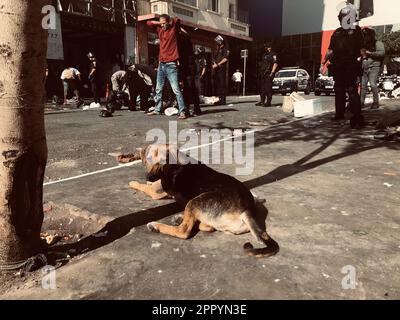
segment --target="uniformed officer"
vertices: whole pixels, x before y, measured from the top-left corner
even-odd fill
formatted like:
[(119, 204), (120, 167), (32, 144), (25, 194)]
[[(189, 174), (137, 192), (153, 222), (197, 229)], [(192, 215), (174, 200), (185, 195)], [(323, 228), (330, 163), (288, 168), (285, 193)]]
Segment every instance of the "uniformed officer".
[[(361, 28), (356, 24), (356, 10), (350, 5), (346, 5), (340, 12), (338, 17), (342, 27), (336, 29), (331, 38), (331, 42), (327, 53), (322, 62), (321, 69), (321, 74), (328, 59), (331, 63), (328, 68), (334, 79), (335, 83), (335, 117), (331, 120), (338, 121), (346, 120), (345, 119), (346, 91), (349, 96), (350, 108), (352, 115), (350, 122), (352, 128), (358, 129), (363, 126), (364, 120), (361, 111), (361, 103), (357, 85), (358, 77), (362, 76), (362, 66), (359, 60), (364, 44), (363, 34)], [(354, 19), (349, 19), (349, 17), (354, 17)]]
[(227, 85), (226, 78), (227, 80), (227, 67), (229, 59), (229, 51), (226, 47), (225, 39), (221, 36), (219, 34), (215, 39), (218, 45), (217, 50), (213, 58), (213, 63), (212, 67), (214, 72), (215, 84), (217, 89), (217, 93), (220, 99), (218, 105), (226, 105)]
[(196, 50), (195, 55), (196, 60), (195, 58), (196, 70), (195, 69), (196, 78), (195, 76), (196, 87), (198, 91), (199, 95), (203, 96), (205, 95), (204, 84), (206, 74), (207, 70), (207, 61), (205, 57), (205, 48), (201, 46)]
[(277, 55), (272, 49), (272, 43), (265, 43), (264, 46), (265, 52), (260, 63), (260, 71), (259, 75), (260, 79), (260, 93), (261, 101), (255, 105), (258, 106), (264, 106), (268, 107), (271, 106), (272, 99), (273, 93), (272, 88), (273, 84), (273, 80), (278, 67), (278, 62)]

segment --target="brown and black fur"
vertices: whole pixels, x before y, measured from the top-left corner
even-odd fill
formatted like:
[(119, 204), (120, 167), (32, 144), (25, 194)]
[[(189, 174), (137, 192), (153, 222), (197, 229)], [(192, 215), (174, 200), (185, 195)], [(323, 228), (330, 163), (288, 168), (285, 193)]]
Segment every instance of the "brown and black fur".
[[(130, 186), (149, 195), (154, 199), (160, 199), (164, 196), (170, 195), (185, 208), (182, 223), (178, 226), (172, 226), (154, 222), (147, 225), (150, 230), (183, 239), (188, 239), (191, 235), (194, 227), (198, 225), (200, 230), (206, 232), (221, 231), (231, 234), (243, 234), (251, 231), (257, 242), (267, 247), (255, 250), (249, 242), (244, 245), (245, 251), (250, 255), (261, 257), (275, 255), (279, 250), (279, 246), (257, 223), (255, 218), (256, 212), (256, 202), (251, 192), (238, 180), (228, 175), (220, 173), (202, 164), (188, 164), (182, 165), (176, 161), (169, 165), (168, 145), (160, 146), (161, 154), (153, 145), (150, 152), (148, 147), (141, 151), (141, 158), (147, 170), (148, 178), (152, 183), (144, 185), (131, 181)], [(165, 158), (160, 162), (160, 158)]]

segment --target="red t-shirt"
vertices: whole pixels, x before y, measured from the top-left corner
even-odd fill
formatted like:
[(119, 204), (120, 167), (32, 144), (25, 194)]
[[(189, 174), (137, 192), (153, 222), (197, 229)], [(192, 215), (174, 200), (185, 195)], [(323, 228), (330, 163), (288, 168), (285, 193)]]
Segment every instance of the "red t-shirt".
[(171, 62), (175, 61), (179, 59), (178, 42), (178, 35), (180, 31), (180, 21), (177, 17), (172, 20), (172, 24), (168, 30), (164, 30), (159, 26), (155, 26), (152, 21), (148, 21), (147, 24), (149, 27), (156, 28), (160, 41), (160, 50), (159, 61), (164, 63)]

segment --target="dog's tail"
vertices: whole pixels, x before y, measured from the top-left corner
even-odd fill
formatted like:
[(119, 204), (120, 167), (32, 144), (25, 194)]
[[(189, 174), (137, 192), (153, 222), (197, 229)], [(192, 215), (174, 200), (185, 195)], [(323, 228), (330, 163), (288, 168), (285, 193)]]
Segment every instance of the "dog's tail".
[(252, 214), (249, 212), (245, 212), (243, 215), (243, 220), (249, 228), (251, 233), (256, 239), (258, 243), (265, 245), (265, 248), (254, 248), (251, 243), (246, 243), (243, 248), (248, 255), (257, 257), (257, 258), (273, 256), (279, 252), (279, 246), (277, 242), (267, 234), (267, 232), (262, 230), (254, 219)]

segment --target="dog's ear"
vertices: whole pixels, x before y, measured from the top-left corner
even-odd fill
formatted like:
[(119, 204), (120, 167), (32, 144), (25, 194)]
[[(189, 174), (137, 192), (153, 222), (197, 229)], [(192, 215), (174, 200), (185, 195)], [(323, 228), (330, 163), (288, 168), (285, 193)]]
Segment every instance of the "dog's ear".
[(141, 159), (141, 160), (145, 159), (146, 153), (148, 147), (147, 146), (145, 147), (136, 148), (137, 154), (139, 154)]
[(157, 164), (155, 164), (151, 166), (148, 171), (147, 176), (148, 181), (153, 182), (155, 182), (161, 179), (162, 177), (163, 165)]

